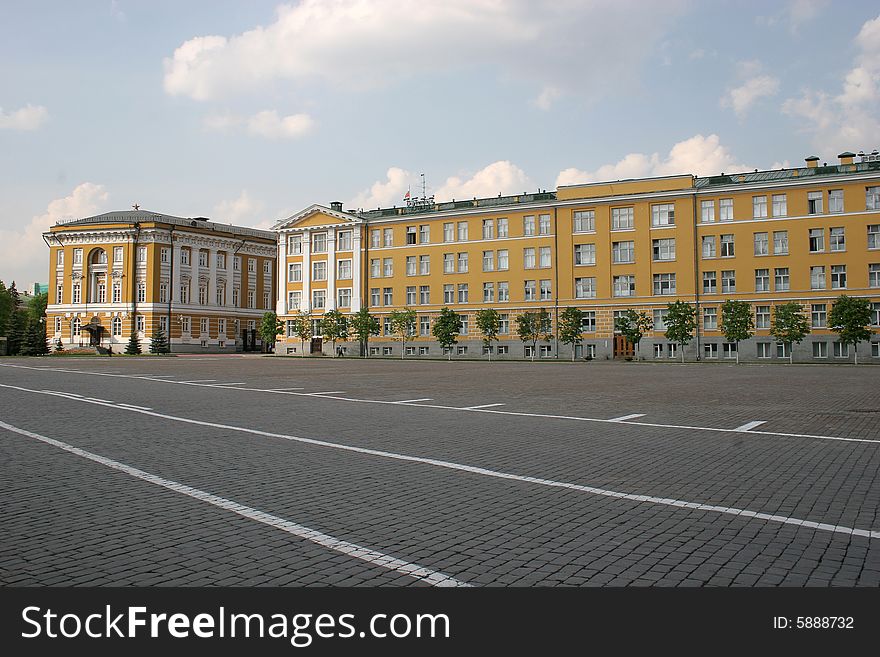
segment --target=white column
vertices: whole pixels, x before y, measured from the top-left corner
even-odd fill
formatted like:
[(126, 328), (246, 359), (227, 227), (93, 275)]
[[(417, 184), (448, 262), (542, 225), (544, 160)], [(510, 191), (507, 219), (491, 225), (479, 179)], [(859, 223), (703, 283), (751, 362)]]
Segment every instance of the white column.
[(300, 310), (304, 312), (309, 312), (311, 308), (311, 299), (310, 280), (311, 270), (310, 247), (310, 234), (308, 230), (302, 232), (302, 244), (301, 248), (302, 252), (302, 296)]
[(181, 266), (181, 248), (178, 242), (175, 240), (172, 250), (172, 263), (171, 265), (173, 272), (171, 283), (171, 298), (174, 303), (180, 303), (180, 282), (181, 278), (180, 274)]
[(279, 233), (278, 240), (277, 275), (276, 306), (276, 314), (280, 317), (287, 314), (287, 271), (288, 267), (286, 258), (287, 234), (283, 233)]
[[(232, 308), (232, 296), (234, 272), (233, 269), (233, 249), (226, 249), (225, 266), (226, 264), (225, 273), (226, 279), (225, 286), (225, 308)], [(234, 327), (227, 326), (228, 333), (235, 328)]]
[(335, 229), (331, 228), (327, 234), (327, 286), (325, 311), (336, 309), (336, 294), (335, 287), (336, 267), (335, 244)]
[(209, 263), (209, 273), (207, 291), (207, 305), (212, 306), (216, 306), (217, 272), (216, 262), (217, 256), (217, 248), (209, 248), (208, 253)]
[(361, 288), (361, 263), (362, 259), (361, 244), (361, 226), (354, 226), (352, 233), (353, 242), (352, 245), (352, 289), (351, 310), (354, 314), (361, 309), (362, 300), (360, 296)]

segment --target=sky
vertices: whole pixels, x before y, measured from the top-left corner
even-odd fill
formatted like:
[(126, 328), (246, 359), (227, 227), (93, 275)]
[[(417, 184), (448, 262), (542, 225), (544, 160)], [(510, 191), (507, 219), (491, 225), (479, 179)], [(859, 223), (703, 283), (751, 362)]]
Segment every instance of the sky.
[(0, 280), (26, 285), (48, 277), (48, 257), (41, 233), (57, 221), (131, 207), (263, 228), (314, 203), (344, 202), (346, 209), (400, 206), (407, 189), (420, 196), (422, 172), (430, 195), (445, 200), (513, 194), (582, 182), (685, 173), (700, 175), (801, 165), (808, 154), (832, 163), (839, 152), (880, 149), (880, 5), (874, 0), (695, 1), (679, 0), (303, 0), (286, 3), (263, 0), (55, 0), (0, 0)]

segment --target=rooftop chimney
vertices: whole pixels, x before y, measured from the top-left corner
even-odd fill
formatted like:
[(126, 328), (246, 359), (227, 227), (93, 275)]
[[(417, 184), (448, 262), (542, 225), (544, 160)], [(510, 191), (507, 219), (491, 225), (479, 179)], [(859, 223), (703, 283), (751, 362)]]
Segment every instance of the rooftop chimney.
[(330, 203), (330, 205), (331, 209), (337, 211), (342, 212), (343, 210), (343, 203), (338, 201), (335, 201)]
[(818, 163), (819, 159), (817, 156), (810, 156), (804, 159), (806, 163), (808, 168), (814, 168), (818, 167)]
[(855, 155), (856, 154), (851, 152), (847, 151), (839, 154), (838, 156), (840, 165), (846, 165), (853, 164)]

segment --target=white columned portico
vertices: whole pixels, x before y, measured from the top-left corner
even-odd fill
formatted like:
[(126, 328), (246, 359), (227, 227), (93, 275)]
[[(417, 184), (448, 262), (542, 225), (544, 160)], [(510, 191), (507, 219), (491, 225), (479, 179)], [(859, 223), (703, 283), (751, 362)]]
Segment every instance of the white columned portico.
[(310, 286), (311, 264), (310, 253), (311, 247), (310, 238), (310, 234), (308, 230), (303, 230), (301, 240), (302, 262), (302, 296), (300, 306), (301, 312), (310, 312), (311, 308), (311, 293)]
[(288, 235), (285, 233), (279, 233), (278, 246), (278, 269), (276, 273), (277, 277), (276, 306), (276, 314), (280, 317), (286, 315), (288, 311), (287, 306), (287, 287), (286, 280), (288, 264), (287, 263), (287, 245)]
[(356, 314), (361, 308), (361, 262), (362, 258), (361, 247), (361, 227), (356, 225), (352, 231), (352, 287), (351, 312)]
[(336, 293), (335, 289), (336, 267), (336, 258), (335, 254), (336, 246), (335, 238), (336, 234), (336, 229), (330, 228), (327, 233), (327, 287), (325, 305), (325, 310), (332, 310), (336, 309)]

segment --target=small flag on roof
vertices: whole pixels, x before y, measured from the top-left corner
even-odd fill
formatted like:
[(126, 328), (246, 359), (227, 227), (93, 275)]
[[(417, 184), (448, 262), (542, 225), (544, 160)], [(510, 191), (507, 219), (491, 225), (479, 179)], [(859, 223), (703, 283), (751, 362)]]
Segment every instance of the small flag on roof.
[(404, 200), (409, 200), (411, 195), (409, 189), (404, 196)]

